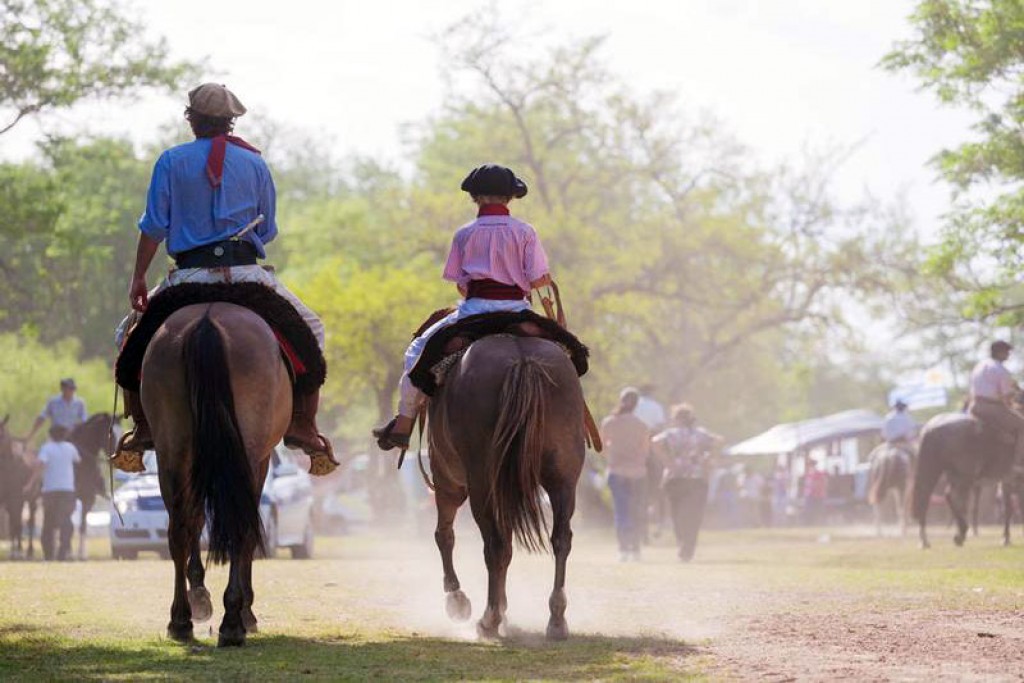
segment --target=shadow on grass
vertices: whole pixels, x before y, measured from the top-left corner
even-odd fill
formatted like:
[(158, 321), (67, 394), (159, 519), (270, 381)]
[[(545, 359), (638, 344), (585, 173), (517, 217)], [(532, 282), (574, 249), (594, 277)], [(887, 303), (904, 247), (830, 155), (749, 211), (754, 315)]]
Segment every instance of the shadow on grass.
[(244, 648), (218, 649), (208, 640), (185, 645), (159, 640), (125, 641), (83, 641), (47, 632), (36, 627), (14, 624), (0, 628), (0, 679), (111, 679), (172, 678), (289, 680), (299, 678), (418, 680), (463, 679), (551, 679), (564, 680), (685, 678), (688, 674), (699, 676), (699, 650), (683, 642), (659, 637), (631, 638), (579, 634), (562, 643), (548, 643), (540, 633), (516, 632), (499, 643), (445, 640), (440, 638), (393, 635), (374, 641), (355, 636), (301, 638), (284, 635), (254, 635)]

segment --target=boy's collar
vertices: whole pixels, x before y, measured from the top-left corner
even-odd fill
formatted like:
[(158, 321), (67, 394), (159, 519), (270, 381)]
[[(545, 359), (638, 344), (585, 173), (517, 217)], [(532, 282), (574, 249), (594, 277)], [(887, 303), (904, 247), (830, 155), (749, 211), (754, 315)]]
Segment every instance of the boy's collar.
[(484, 204), (479, 207), (478, 213), (478, 217), (484, 216), (503, 215), (510, 215), (510, 210), (506, 205), (500, 204)]

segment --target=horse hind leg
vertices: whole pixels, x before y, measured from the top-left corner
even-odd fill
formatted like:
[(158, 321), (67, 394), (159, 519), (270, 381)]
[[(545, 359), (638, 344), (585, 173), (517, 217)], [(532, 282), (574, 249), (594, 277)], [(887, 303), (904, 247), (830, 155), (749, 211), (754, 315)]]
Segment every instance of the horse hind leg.
[(87, 558), (86, 546), (87, 528), (87, 517), (93, 504), (86, 505), (85, 501), (82, 499), (82, 506), (78, 537), (78, 550), (77, 554), (79, 561), (85, 561)]
[(192, 541), (187, 568), (187, 575), (189, 586), (187, 597), (192, 614), (192, 621), (200, 623), (204, 623), (212, 617), (213, 610), (211, 596), (205, 585), (205, 569), (202, 559), (199, 538), (195, 535)]
[(254, 591), (252, 585), (252, 575), (253, 557), (250, 553), (243, 561), (242, 579), (243, 583), (243, 597), (242, 622), (247, 634), (254, 634), (258, 632), (258, 621), (252, 609), (254, 598)]
[(170, 612), (170, 621), (167, 628), (168, 637), (184, 643), (193, 639), (192, 611), (186, 592), (186, 565), (196, 531), (188, 526), (180, 513), (172, 512), (168, 532), (168, 545), (174, 564), (175, 578), (173, 599)]
[(565, 584), (567, 559), (571, 549), (573, 535), (570, 524), (575, 505), (575, 489), (571, 486), (562, 486), (554, 490), (548, 489), (552, 510), (552, 526), (551, 543), (555, 561), (555, 573), (553, 589), (549, 599), (550, 618), (546, 630), (546, 637), (551, 640), (564, 640), (568, 638), (569, 631), (565, 615), (567, 600), (564, 588)]
[(228, 585), (225, 591), (223, 600), (225, 613), (219, 629), (218, 647), (241, 646), (245, 644), (246, 632), (242, 616), (245, 600), (243, 551), (232, 550), (230, 554), (230, 564)]
[(446, 611), (450, 619), (458, 621), (467, 621), (472, 613), (471, 602), (462, 590), (453, 562), (453, 552), (455, 541), (453, 525), (458, 510), (466, 498), (465, 490), (453, 493), (437, 489), (435, 497), (437, 512), (437, 526), (435, 532), (435, 540), (441, 556), (444, 575), (443, 583), (446, 596)]
[(954, 542), (958, 547), (963, 545), (965, 541), (969, 527), (965, 512), (967, 499), (970, 494), (970, 489), (962, 486), (952, 486), (947, 490), (946, 497), (947, 503), (954, 517), (957, 527), (957, 532), (954, 537)]
[(484, 555), (488, 573), (488, 593), (487, 606), (483, 615), (477, 624), (477, 632), (480, 637), (491, 639), (501, 637), (504, 629), (505, 615), (507, 608), (506, 583), (507, 571), (512, 555), (512, 539), (503, 537), (498, 531), (497, 526), (490, 517), (477, 519), (484, 542)]

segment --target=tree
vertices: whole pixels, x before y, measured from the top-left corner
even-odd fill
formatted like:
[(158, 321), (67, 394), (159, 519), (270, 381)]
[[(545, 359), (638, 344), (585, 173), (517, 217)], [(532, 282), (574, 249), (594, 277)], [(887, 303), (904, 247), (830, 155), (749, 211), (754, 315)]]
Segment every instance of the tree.
[(124, 7), (115, 0), (0, 0), (0, 12), (3, 16), (0, 33), (0, 134), (6, 133), (26, 117), (50, 110), (69, 107), (86, 98), (125, 96), (146, 87), (174, 88), (184, 79), (197, 73), (197, 64), (170, 60), (168, 47), (164, 39), (153, 42), (143, 39), (145, 27), (127, 16)]
[(914, 36), (898, 43), (881, 62), (887, 70), (911, 73), (944, 104), (965, 107), (976, 114), (975, 137), (954, 148), (940, 151), (932, 162), (954, 191), (954, 206), (946, 221), (942, 242), (930, 255), (929, 270), (955, 291), (970, 294), (962, 299), (961, 314), (971, 319), (1002, 314), (1001, 322), (1010, 323), (1024, 319), (1024, 294), (1016, 284), (1024, 264), (1020, 247), (1024, 237), (1024, 138), (1020, 135), (1024, 120), (1024, 50), (1024, 5), (1016, 0), (922, 0), (910, 18)]

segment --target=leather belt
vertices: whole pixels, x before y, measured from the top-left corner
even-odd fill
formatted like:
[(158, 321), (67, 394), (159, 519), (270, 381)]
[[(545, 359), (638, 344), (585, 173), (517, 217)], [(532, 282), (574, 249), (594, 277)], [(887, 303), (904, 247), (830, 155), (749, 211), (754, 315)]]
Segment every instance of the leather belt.
[(175, 255), (174, 260), (179, 269), (193, 268), (217, 268), (237, 266), (256, 265), (258, 256), (255, 245), (246, 240), (226, 240), (195, 248)]
[(467, 285), (466, 299), (475, 298), (493, 300), (520, 300), (526, 298), (527, 292), (514, 285), (510, 285), (489, 279), (480, 279), (476, 280), (471, 280)]

